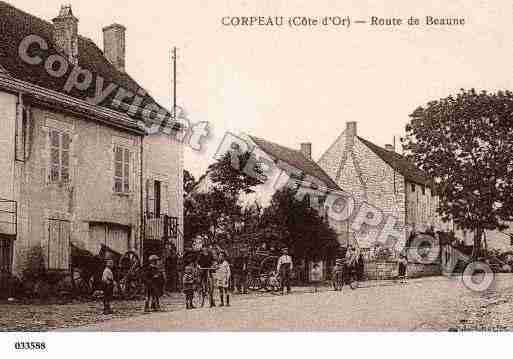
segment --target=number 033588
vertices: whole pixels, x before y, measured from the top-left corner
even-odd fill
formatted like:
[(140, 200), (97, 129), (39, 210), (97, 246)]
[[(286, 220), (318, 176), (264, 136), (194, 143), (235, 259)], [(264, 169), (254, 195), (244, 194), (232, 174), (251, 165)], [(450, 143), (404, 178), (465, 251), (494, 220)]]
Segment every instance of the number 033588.
[(46, 350), (46, 343), (44, 342), (16, 342), (15, 341), (14, 346), (16, 350)]

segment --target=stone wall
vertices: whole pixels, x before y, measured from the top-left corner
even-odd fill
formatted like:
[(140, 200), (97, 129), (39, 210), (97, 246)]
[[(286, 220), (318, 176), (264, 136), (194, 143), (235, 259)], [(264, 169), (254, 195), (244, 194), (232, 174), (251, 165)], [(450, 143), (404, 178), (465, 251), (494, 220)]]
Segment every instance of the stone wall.
[(366, 203), (379, 210), (383, 216), (382, 224), (373, 228), (369, 228), (361, 233), (356, 232), (345, 223), (339, 224), (337, 232), (345, 239), (340, 242), (346, 242), (348, 229), (350, 237), (357, 237), (360, 247), (367, 248), (376, 240), (381, 233), (384, 224), (388, 217), (396, 218), (395, 229), (390, 229), (389, 234), (397, 237), (397, 229), (400, 233), (399, 246), (405, 243), (406, 233), (404, 229), (406, 212), (405, 183), (403, 176), (396, 172), (356, 137), (356, 129), (350, 132), (346, 129), (321, 157), (318, 163), (329, 176), (346, 192), (350, 193), (355, 199), (357, 206)]
[[(377, 261), (365, 263), (364, 275), (367, 280), (385, 280), (397, 278), (398, 274), (398, 263), (395, 261)], [(409, 263), (407, 267), (407, 272), (408, 278), (417, 278), (421, 277), (441, 275), (441, 266), (439, 263), (431, 264)]]

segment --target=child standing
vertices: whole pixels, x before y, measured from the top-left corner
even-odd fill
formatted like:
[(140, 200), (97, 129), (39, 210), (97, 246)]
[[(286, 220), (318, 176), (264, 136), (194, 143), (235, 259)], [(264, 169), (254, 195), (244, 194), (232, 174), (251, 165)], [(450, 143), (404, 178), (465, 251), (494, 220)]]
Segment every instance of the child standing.
[(217, 285), (219, 290), (220, 298), (221, 303), (220, 306), (224, 306), (224, 295), (226, 298), (226, 306), (230, 306), (229, 297), (229, 286), (231, 274), (230, 266), (225, 257), (225, 253), (220, 251), (219, 256), (219, 263), (216, 271)]
[(107, 315), (108, 314), (113, 314), (113, 310), (111, 308), (111, 303), (113, 295), (114, 281), (114, 276), (112, 270), (114, 263), (112, 259), (106, 259), (106, 265), (103, 272), (102, 276), (103, 292), (103, 301), (104, 307), (103, 314)]
[(186, 305), (186, 309), (194, 309), (193, 302), (192, 304), (194, 290), (195, 278), (195, 269), (192, 263), (190, 263), (184, 268), (183, 283), (183, 289), (185, 296)]
[(315, 263), (313, 266), (311, 273), (311, 278), (314, 286), (314, 290), (315, 294), (318, 290), (318, 287), (320, 284), (322, 277), (322, 272), (318, 263)]

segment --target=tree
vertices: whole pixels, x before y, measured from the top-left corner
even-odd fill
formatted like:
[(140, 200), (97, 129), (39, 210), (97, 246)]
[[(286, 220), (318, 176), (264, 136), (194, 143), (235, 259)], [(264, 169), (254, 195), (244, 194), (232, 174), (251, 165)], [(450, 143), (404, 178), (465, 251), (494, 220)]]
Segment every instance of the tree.
[(249, 194), (254, 192), (254, 187), (259, 184), (263, 183), (262, 172), (254, 157), (248, 152), (239, 154), (227, 153), (217, 161), (209, 166), (208, 171), (210, 178), (215, 185), (222, 190), (235, 197), (245, 194)]
[(217, 243), (221, 237), (228, 241), (233, 241), (237, 235), (238, 225), (242, 222), (243, 209), (239, 201), (240, 195), (253, 193), (253, 187), (262, 182), (248, 174), (243, 169), (252, 166), (253, 173), (259, 173), (258, 166), (249, 153), (239, 154), (237, 158), (237, 166), (233, 166), (232, 159), (233, 154), (228, 153), (208, 167), (207, 173), (208, 179), (212, 181), (213, 185), (207, 192), (196, 192), (192, 190), (196, 184), (192, 175), (184, 173), (184, 187), (186, 192), (188, 186), (185, 182), (187, 178), (192, 187), (185, 200), (184, 208), (185, 226), (185, 237), (187, 241), (199, 236), (209, 243)]
[(269, 228), (273, 231), (276, 239), (288, 246), (296, 257), (301, 258), (311, 258), (326, 257), (329, 253), (333, 253), (338, 249), (339, 245), (335, 231), (332, 229), (326, 219), (320, 216), (317, 210), (311, 207), (307, 195), (301, 200), (296, 199), (296, 190), (289, 188), (284, 188), (275, 192), (271, 200), (270, 206), (264, 210), (263, 219), (264, 227)]
[(185, 196), (186, 196), (192, 192), (197, 183), (195, 178), (189, 171), (184, 169), (183, 174), (184, 195)]
[(474, 231), (473, 257), (478, 256), (484, 230), (502, 230), (506, 228), (505, 222), (512, 220), (513, 208), (513, 163), (510, 158), (513, 151), (513, 93), (508, 91), (489, 94), (485, 92), (478, 93), (473, 89), (468, 91), (462, 90), (457, 95), (430, 102), (424, 107), (417, 108), (410, 116), (411, 120), (406, 127), (406, 136), (403, 140), (403, 147), (414, 163), (433, 179), (440, 202), (438, 211), (444, 220), (453, 220), (459, 228)]
[(187, 215), (185, 219), (185, 237), (188, 241), (199, 236), (207, 243), (212, 244), (217, 242), (217, 236), (222, 233), (226, 233), (232, 225), (233, 214), (240, 213), (240, 206), (235, 202), (233, 197), (228, 196), (221, 190), (215, 188), (208, 192), (204, 192), (192, 193), (187, 199)]

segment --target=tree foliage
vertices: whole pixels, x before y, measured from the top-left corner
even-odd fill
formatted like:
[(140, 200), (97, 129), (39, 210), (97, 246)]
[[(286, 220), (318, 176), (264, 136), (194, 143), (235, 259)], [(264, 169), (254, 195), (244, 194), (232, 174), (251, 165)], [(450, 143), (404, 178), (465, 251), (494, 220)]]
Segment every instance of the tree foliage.
[(311, 207), (307, 196), (302, 200), (297, 199), (295, 190), (289, 188), (285, 188), (275, 192), (271, 200), (270, 206), (265, 209), (263, 215), (263, 219), (264, 227), (271, 230), (279, 241), (283, 243), (290, 248), (292, 253), (299, 258), (320, 258), (336, 251), (339, 246), (336, 233), (329, 225), (326, 219), (321, 217), (316, 209)]
[(406, 127), (406, 136), (403, 140), (403, 147), (417, 166), (426, 172), (435, 182), (437, 192), (440, 198), (439, 212), (445, 220), (453, 220), (458, 228), (474, 231), (474, 256), (480, 248), (482, 234), (484, 230), (505, 230), (505, 222), (512, 220), (513, 208), (513, 164), (511, 157), (513, 150), (513, 93), (508, 91), (492, 93), (461, 90), (457, 95), (430, 102), (424, 107), (417, 108), (410, 116), (411, 120)]
[(230, 195), (239, 197), (242, 194), (249, 194), (254, 192), (254, 187), (263, 182), (259, 178), (262, 174), (260, 169), (255, 159), (249, 152), (239, 154), (227, 153), (217, 161), (209, 166), (208, 171), (210, 178), (215, 185), (222, 190)]
[[(241, 221), (243, 214), (243, 209), (239, 202), (239, 198), (243, 194), (253, 193), (253, 187), (261, 183), (258, 178), (251, 177), (242, 169), (251, 164), (252, 159), (249, 153), (239, 154), (237, 161), (238, 169), (232, 163), (232, 154), (228, 153), (208, 167), (206, 180), (212, 182), (212, 186), (205, 192), (191, 190), (185, 201), (185, 239), (189, 240), (199, 236), (208, 243), (217, 243), (220, 237), (225, 240), (233, 240), (238, 230), (237, 226)], [(184, 183), (186, 177), (184, 173)]]
[(197, 182), (195, 178), (188, 170), (184, 170), (183, 173), (184, 197), (191, 193), (195, 186), (196, 186)]

